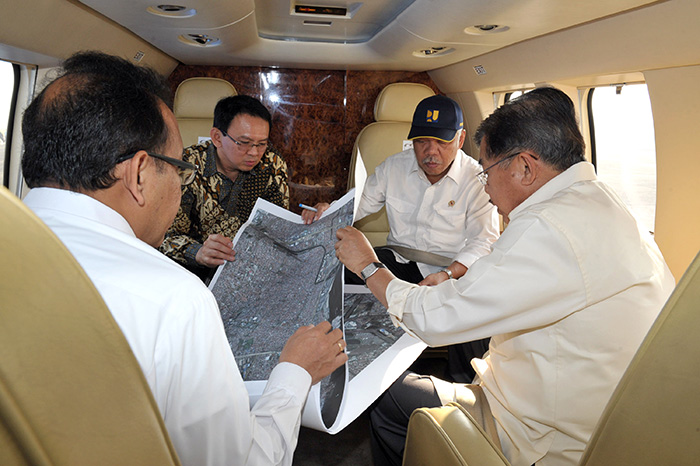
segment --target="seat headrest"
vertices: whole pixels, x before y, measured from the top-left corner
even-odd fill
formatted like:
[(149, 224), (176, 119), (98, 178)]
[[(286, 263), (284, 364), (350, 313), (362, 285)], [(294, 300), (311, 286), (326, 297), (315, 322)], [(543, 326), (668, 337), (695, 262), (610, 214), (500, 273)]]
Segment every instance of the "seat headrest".
[(203, 118), (212, 119), (214, 110), (216, 104), (221, 98), (229, 96), (237, 95), (237, 91), (233, 85), (227, 81), (218, 78), (200, 77), (185, 79), (179, 85), (175, 93), (174, 104), (174, 113), (177, 118)]
[(396, 121), (411, 122), (415, 109), (420, 101), (435, 94), (431, 88), (423, 84), (413, 83), (401, 83), (388, 84), (380, 93), (375, 103), (374, 111), (375, 121)]

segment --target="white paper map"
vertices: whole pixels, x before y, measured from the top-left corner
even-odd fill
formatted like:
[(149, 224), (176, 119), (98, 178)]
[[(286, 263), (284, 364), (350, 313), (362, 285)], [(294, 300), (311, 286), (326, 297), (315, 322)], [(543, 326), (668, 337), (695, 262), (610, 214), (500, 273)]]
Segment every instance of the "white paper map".
[(310, 225), (304, 225), (299, 216), (259, 198), (249, 218), (233, 240), (237, 259), (220, 266), (209, 287), (218, 301), (227, 336), (253, 404), (260, 395), (286, 341), (298, 327), (327, 320), (344, 331), (349, 362), (313, 387), (307, 401), (302, 420), (302, 425), (331, 433), (339, 432), (367, 408), (421, 353), (425, 345), (392, 325), (385, 308), (362, 286), (343, 286), (342, 266), (335, 256), (336, 230), (353, 223), (354, 189), (332, 205), (322, 218)]

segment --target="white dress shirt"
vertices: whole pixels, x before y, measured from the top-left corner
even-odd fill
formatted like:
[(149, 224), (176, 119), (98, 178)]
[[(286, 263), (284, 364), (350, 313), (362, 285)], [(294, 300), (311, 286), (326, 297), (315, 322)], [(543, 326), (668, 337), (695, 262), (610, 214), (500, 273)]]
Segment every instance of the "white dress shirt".
[(251, 410), (248, 395), (225, 335), (217, 304), (212, 294), (199, 279), (135, 236), (129, 224), (120, 214), (91, 197), (59, 189), (35, 188), (26, 196), (25, 202), (56, 234), (80, 263), (102, 296), (129, 343), (145, 375), (165, 422), (167, 429), (183, 465), (257, 465), (278, 464), (291, 465), (299, 431), (301, 411), (311, 385), (311, 376), (302, 367), (283, 362), (273, 370), (263, 395)]
[[(499, 224), (497, 212), (476, 176), (483, 168), (460, 149), (446, 176), (432, 185), (417, 162), (414, 150), (410, 149), (391, 156), (378, 166), (366, 182), (356, 217), (360, 219), (380, 210), (385, 204), (390, 228), (387, 244), (407, 247), (440, 255), (469, 267), (480, 257), (490, 252), (491, 244), (498, 238)], [(438, 271), (442, 268), (418, 263), (419, 269), (424, 276)]]
[(386, 293), (392, 318), (408, 331), (434, 347), (492, 336), (488, 356), (472, 361), (496, 419), (504, 454), (515, 465), (576, 465), (613, 390), (675, 285), (674, 280), (650, 234), (641, 230), (630, 212), (608, 187), (596, 179), (592, 164), (581, 162), (554, 178), (511, 212), (509, 225), (494, 246), (492, 253), (475, 262), (463, 278), (447, 281), (435, 287), (419, 287), (397, 280), (390, 282)]

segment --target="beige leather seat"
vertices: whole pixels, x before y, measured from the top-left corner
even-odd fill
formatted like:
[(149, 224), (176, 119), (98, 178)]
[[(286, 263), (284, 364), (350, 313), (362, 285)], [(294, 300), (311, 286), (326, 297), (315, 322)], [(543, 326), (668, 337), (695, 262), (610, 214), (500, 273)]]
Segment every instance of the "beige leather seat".
[(180, 465), (146, 380), (126, 340), (100, 296), (82, 269), (55, 235), (16, 198), (4, 188), (0, 188), (0, 243), (2, 262), (0, 269), (0, 462), (4, 465)]
[[(626, 465), (645, 466), (698, 464), (700, 457), (700, 369), (700, 254), (698, 254), (682, 278), (640, 347), (610, 400), (590, 440), (579, 464), (587, 466), (615, 466)], [(427, 465), (504, 465), (509, 464), (467, 413), (455, 404), (447, 407), (415, 410), (409, 424), (404, 462), (406, 466)]]
[[(389, 156), (402, 151), (404, 142), (407, 138), (411, 125), (413, 114), (418, 103), (422, 100), (435, 94), (431, 88), (423, 84), (409, 83), (394, 83), (386, 86), (380, 93), (375, 103), (374, 110), (375, 121), (361, 130), (356, 139), (351, 160), (348, 184), (348, 189), (355, 187), (355, 171), (357, 160), (357, 154), (359, 149), (368, 176), (374, 173), (374, 169)], [(389, 226), (385, 210), (383, 207), (380, 211), (357, 222), (355, 226), (365, 234), (374, 247), (386, 245), (386, 238), (389, 232)]]
[(200, 137), (209, 138), (210, 132), (213, 125), (213, 117), (215, 105), (220, 99), (228, 96), (237, 95), (235, 87), (227, 81), (218, 78), (200, 77), (194, 77), (182, 81), (176, 90), (174, 100), (174, 113), (177, 120), (185, 148), (198, 143)]

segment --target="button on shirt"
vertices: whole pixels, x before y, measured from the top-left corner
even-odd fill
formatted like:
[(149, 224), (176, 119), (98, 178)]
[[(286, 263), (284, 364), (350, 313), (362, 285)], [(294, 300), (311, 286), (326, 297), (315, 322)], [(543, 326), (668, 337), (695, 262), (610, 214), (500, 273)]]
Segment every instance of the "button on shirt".
[(35, 188), (25, 197), (25, 202), (53, 231), (75, 257), (95, 285), (125, 336), (142, 369), (163, 417), (168, 432), (183, 465), (261, 465), (276, 464), (291, 465), (299, 430), (301, 412), (311, 384), (311, 376), (299, 366), (288, 363), (279, 364), (272, 372), (262, 397), (250, 409), (248, 394), (225, 335), (217, 304), (212, 294), (199, 279), (135, 236), (129, 224), (120, 214), (89, 196), (58, 189)]
[[(490, 252), (491, 245), (498, 236), (498, 215), (483, 187), (476, 177), (482, 166), (460, 149), (446, 176), (432, 185), (417, 162), (414, 150), (410, 149), (386, 158), (366, 181), (356, 218), (360, 219), (380, 210), (385, 204), (390, 228), (387, 244), (407, 247), (441, 255), (469, 267), (480, 257)], [(419, 268), (424, 276), (439, 271), (441, 267), (418, 263)]]
[(464, 277), (432, 287), (419, 287), (394, 279), (385, 291), (391, 317), (402, 327), (434, 347), (492, 336), (488, 357), (472, 361), (496, 420), (504, 453), (513, 465), (576, 465), (604, 407), (630, 361), (674, 287), (674, 280), (661, 254), (648, 232), (642, 231), (625, 205), (607, 186), (596, 180), (593, 166), (582, 161), (555, 177), (511, 212), (509, 224), (490, 254), (475, 262)]

